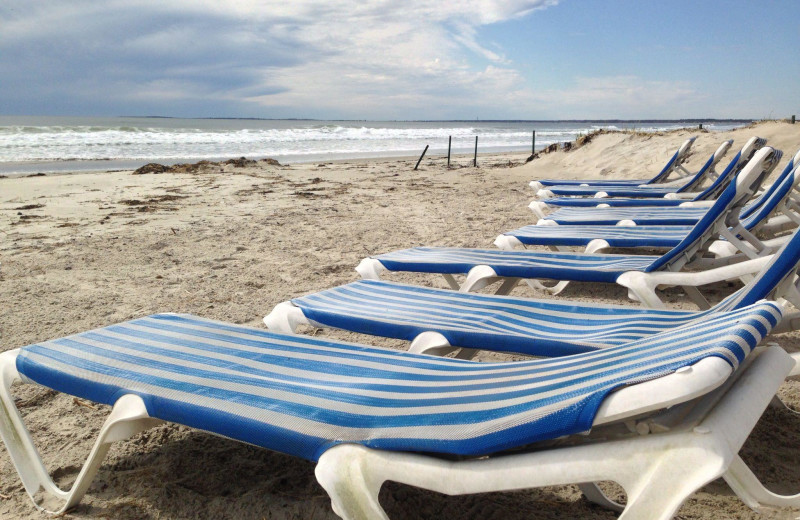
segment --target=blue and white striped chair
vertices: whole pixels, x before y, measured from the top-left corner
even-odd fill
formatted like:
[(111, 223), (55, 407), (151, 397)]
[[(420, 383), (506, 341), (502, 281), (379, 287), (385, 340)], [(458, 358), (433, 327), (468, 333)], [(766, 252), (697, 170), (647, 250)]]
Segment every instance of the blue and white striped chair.
[[(585, 246), (588, 252), (596, 252), (613, 248), (671, 248), (677, 246), (684, 237), (692, 230), (692, 226), (664, 226), (642, 225), (631, 226), (615, 225), (529, 225), (502, 234), (493, 242), (502, 249), (512, 250), (520, 246), (538, 245), (561, 249), (567, 247)], [(791, 170), (784, 171), (774, 183), (762, 194), (763, 199), (755, 211), (750, 212), (744, 217), (747, 208), (743, 209), (740, 217), (742, 227), (755, 237), (760, 231), (764, 231), (765, 238), (777, 231), (783, 231), (800, 224), (800, 206), (797, 202), (797, 186), (800, 181), (800, 165)]]
[(717, 313), (741, 309), (763, 299), (776, 300), (784, 309), (780, 330), (785, 331), (798, 326), (798, 311), (788, 312), (791, 305), (800, 311), (800, 293), (797, 288), (800, 265), (800, 232), (796, 232), (778, 252), (766, 258), (750, 261), (752, 269), (762, 266), (753, 279), (742, 288), (707, 310), (695, 311), (656, 309), (549, 299), (545, 300), (461, 292), (376, 280), (362, 280), (293, 299), (279, 304), (263, 319), (266, 326), (273, 332), (294, 333), (299, 325), (336, 328), (360, 333), (411, 341), (409, 351), (442, 355), (461, 349), (457, 357), (470, 359), (477, 349), (490, 345), (492, 350), (539, 356), (560, 356), (606, 348), (639, 339), (690, 323), (702, 321)]
[[(753, 254), (751, 248), (736, 244), (741, 241), (728, 229), (738, 224), (737, 233), (743, 234), (737, 221), (738, 210), (752, 194), (755, 187), (780, 158), (781, 153), (767, 146), (758, 151), (748, 165), (690, 232), (679, 244), (661, 256), (643, 255), (626, 255), (487, 250), (479, 249), (421, 247), (392, 252), (364, 259), (356, 269), (364, 279), (379, 279), (384, 270), (443, 274), (452, 288), (467, 291), (484, 287), (497, 281), (502, 281), (498, 294), (508, 293), (520, 280), (532, 281), (538, 279), (614, 283), (627, 287), (632, 297), (652, 307), (664, 306), (655, 291), (656, 286), (666, 284), (665, 278), (673, 282), (668, 285), (680, 285), (690, 297), (701, 305), (706, 301), (695, 287), (714, 281), (716, 271), (708, 270), (697, 273), (678, 272), (693, 261), (695, 266), (714, 267), (730, 261), (715, 262), (700, 257), (720, 235), (725, 236), (745, 254)], [(467, 280), (459, 287), (453, 274), (467, 274)]]
[[(693, 491), (722, 475), (752, 504), (754, 495), (785, 502), (791, 499), (771, 498), (736, 454), (785, 377), (793, 372), (794, 360), (778, 347), (753, 350), (780, 318), (780, 307), (766, 301), (734, 312), (719, 314), (670, 332), (599, 351), (553, 359), (499, 363), (479, 363), (277, 333), (185, 315), (161, 314), (0, 353), (0, 434), (30, 496), (38, 507), (60, 513), (79, 503), (112, 443), (167, 421), (317, 462), (316, 477), (331, 497), (334, 512), (346, 520), (387, 519), (377, 497), (386, 479), (454, 495), (578, 483), (592, 501), (618, 508), (589, 482), (616, 480), (629, 494), (622, 518), (669, 519)], [(61, 491), (51, 479), (36, 450), (10, 391), (14, 381), (36, 384), (114, 407), (71, 491)], [(567, 436), (571, 442), (553, 447), (551, 440)]]
[[(684, 142), (668, 161), (659, 173), (650, 179), (636, 179), (614, 180), (597, 179), (579, 180), (547, 179), (536, 181), (531, 181), (529, 184), (535, 191), (545, 186), (556, 185), (584, 185), (588, 186), (599, 185), (634, 186), (646, 184), (656, 184), (666, 182), (669, 176), (674, 173), (678, 174), (679, 179), (692, 175), (683, 165), (688, 156), (690, 150), (697, 137), (691, 137)], [(728, 147), (732, 144), (732, 140), (726, 141)]]
[[(614, 225), (619, 222), (628, 221), (641, 225), (694, 225), (709, 206), (713, 205), (713, 201), (683, 201), (678, 199), (626, 199), (643, 202), (674, 202), (680, 206), (661, 205), (657, 206), (648, 204), (644, 207), (622, 207), (612, 204), (602, 204), (594, 199), (586, 199), (571, 197), (571, 201), (584, 201), (591, 204), (580, 207), (564, 207), (548, 214), (548, 206), (541, 201), (534, 201), (528, 206), (537, 216), (541, 225)], [(789, 175), (796, 165), (800, 164), (800, 149), (788, 162), (780, 175), (763, 193), (747, 204), (742, 213), (742, 218), (746, 218), (760, 207), (777, 187), (785, 176)], [(602, 199), (605, 203), (624, 199)]]
[(549, 186), (538, 191), (537, 198), (548, 198), (557, 195), (599, 197), (597, 198), (616, 197), (652, 198), (674, 197), (701, 200), (713, 200), (724, 190), (731, 178), (738, 174), (755, 152), (765, 144), (767, 140), (753, 136), (735, 156), (724, 171), (717, 176), (708, 187), (698, 193), (702, 184), (711, 173), (710, 171), (699, 173), (687, 182), (677, 186), (648, 185), (636, 186), (568, 186)]
[[(603, 204), (610, 206), (654, 206), (658, 205), (675, 206), (684, 203), (686, 199), (672, 198), (650, 199), (615, 197), (594, 200), (589, 198), (571, 196), (553, 197), (544, 197), (546, 193), (542, 192), (543, 198), (536, 202), (544, 207), (559, 206), (591, 207)], [(734, 140), (729, 140), (722, 143), (718, 149), (713, 153), (692, 179), (704, 180), (706, 176), (716, 179), (720, 175), (715, 172), (716, 165), (727, 152)], [(543, 188), (540, 182), (533, 181), (529, 184), (537, 193)], [(566, 185), (572, 185), (568, 181)], [(673, 183), (667, 183), (666, 187)], [(596, 184), (588, 184), (592, 187)]]

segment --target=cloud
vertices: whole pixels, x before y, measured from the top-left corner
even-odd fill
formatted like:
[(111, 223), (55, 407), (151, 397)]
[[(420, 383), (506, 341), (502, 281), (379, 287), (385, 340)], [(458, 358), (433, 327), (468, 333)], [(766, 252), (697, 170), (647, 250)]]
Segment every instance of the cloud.
[(562, 115), (551, 117), (568, 118), (584, 118), (586, 113), (593, 113), (595, 118), (670, 118), (690, 106), (702, 107), (708, 97), (699, 92), (687, 81), (650, 80), (631, 75), (623, 76), (593, 77), (577, 77), (571, 86), (564, 89), (529, 92), (525, 93), (531, 105), (538, 105), (543, 109), (547, 106), (557, 107)]
[(557, 4), (557, 0), (463, 0), (457, 3), (426, 0), (360, 2), (356, 0), (309, 1), (245, 0), (228, 3), (206, 0), (44, 1), (11, 0), (0, 7), (3, 29), (0, 33), (0, 72), (5, 82), (1, 113), (66, 113), (113, 114), (137, 112), (176, 115), (199, 115), (421, 118), (442, 116), (459, 104), (495, 106), (484, 95), (523, 90), (525, 82), (497, 45), (480, 40), (480, 26), (511, 20)]

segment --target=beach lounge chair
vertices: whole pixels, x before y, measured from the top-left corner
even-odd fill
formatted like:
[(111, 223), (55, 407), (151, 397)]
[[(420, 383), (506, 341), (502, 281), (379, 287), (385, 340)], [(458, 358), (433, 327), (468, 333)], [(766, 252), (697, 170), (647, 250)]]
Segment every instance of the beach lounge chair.
[(734, 157), (724, 171), (718, 175), (708, 187), (698, 192), (701, 186), (711, 172), (699, 172), (691, 179), (678, 186), (647, 185), (637, 186), (549, 186), (536, 192), (538, 198), (549, 198), (555, 195), (586, 196), (599, 198), (614, 197), (657, 198), (678, 198), (698, 200), (714, 200), (733, 177), (739, 173), (755, 152), (765, 144), (767, 140), (753, 136)]
[[(650, 179), (597, 179), (575, 180), (553, 179), (534, 180), (529, 183), (532, 188), (536, 191), (545, 186), (556, 185), (583, 185), (590, 186), (598, 184), (603, 185), (634, 186), (646, 184), (655, 184), (667, 182), (668, 177), (675, 172), (679, 178), (683, 178), (693, 175), (683, 165), (696, 138), (692, 136), (683, 143), (667, 162), (660, 172)], [(732, 140), (726, 141), (728, 147), (732, 144)]]
[[(781, 318), (778, 305), (761, 302), (669, 332), (599, 351), (552, 359), (499, 363), (478, 363), (300, 336), (286, 335), (185, 315), (161, 314), (0, 353), (0, 433), (27, 491), (39, 508), (61, 513), (80, 502), (111, 444), (166, 421), (317, 462), (316, 477), (331, 498), (334, 512), (346, 520), (387, 519), (377, 497), (382, 483), (390, 480), (453, 495), (578, 483), (591, 501), (618, 507), (590, 483), (610, 479), (620, 484), (629, 495), (621, 519), (670, 519), (683, 501), (698, 488), (722, 475), (752, 505), (753, 497), (767, 494), (736, 454), (795, 362), (779, 347), (754, 348)], [(45, 469), (9, 390), (15, 381), (39, 385), (114, 407), (71, 491), (60, 491)]]
[[(525, 226), (499, 235), (494, 243), (501, 249), (512, 250), (520, 246), (538, 245), (561, 249), (568, 247), (583, 246), (587, 247), (586, 252), (596, 252), (614, 248), (671, 248), (677, 246), (684, 237), (692, 230), (692, 226), (612, 225), (558, 225), (553, 221), (539, 221), (543, 224)], [(791, 226), (795, 227), (800, 224), (800, 205), (789, 196), (796, 192), (800, 178), (800, 165), (789, 171), (784, 171), (768, 190), (762, 196), (762, 200), (750, 207), (757, 207), (744, 218), (739, 217), (743, 228), (754, 237), (763, 227), (767, 233), (784, 230)], [(777, 213), (781, 213), (782, 218), (776, 218)]]
[(360, 333), (411, 341), (410, 352), (444, 355), (461, 349), (456, 356), (466, 360), (488, 345), (492, 350), (550, 357), (568, 355), (605, 348), (652, 335), (696, 321), (706, 319), (712, 314), (740, 309), (763, 299), (779, 302), (783, 309), (784, 320), (772, 332), (791, 330), (799, 325), (800, 295), (797, 274), (800, 267), (800, 232), (796, 232), (778, 252), (768, 257), (748, 261), (751, 269), (760, 269), (755, 277), (743, 287), (707, 310), (695, 311), (658, 309), (547, 299), (535, 299), (461, 292), (376, 280), (362, 280), (303, 296), (278, 304), (264, 319), (265, 325), (273, 332), (294, 333), (299, 325), (336, 328)]
[[(781, 153), (765, 146), (754, 157), (685, 238), (676, 246), (661, 256), (643, 255), (623, 255), (487, 250), (480, 249), (424, 247), (408, 249), (365, 258), (356, 269), (365, 279), (378, 279), (385, 270), (442, 274), (452, 287), (466, 292), (502, 281), (497, 294), (505, 294), (523, 279), (532, 283), (537, 279), (613, 283), (627, 287), (632, 298), (652, 307), (664, 306), (655, 291), (658, 285), (667, 285), (667, 281), (655, 282), (669, 275), (670, 285), (682, 286), (689, 297), (701, 304), (706, 301), (695, 287), (710, 282), (709, 277), (717, 276), (717, 271), (709, 269), (731, 262), (703, 258), (709, 247), (720, 235), (724, 236), (744, 254), (752, 256), (752, 247), (740, 247), (740, 236), (749, 242), (749, 234), (738, 221), (739, 210), (765, 175), (780, 158)], [(467, 274), (466, 281), (459, 287), (453, 274)], [(678, 272), (686, 267), (705, 268), (704, 272)]]
[[(643, 199), (614, 197), (601, 201), (588, 200), (582, 197), (569, 196), (544, 198), (540, 201), (544, 204), (555, 206), (574, 206), (587, 207), (603, 203), (608, 203), (614, 206), (626, 206), (672, 204), (680, 203), (681, 199)], [(678, 187), (690, 182), (707, 178), (716, 179), (719, 175), (715, 170), (717, 164), (726, 153), (734, 141), (728, 140), (723, 142), (717, 150), (713, 153), (702, 167), (693, 175), (690, 181), (686, 180), (685, 176), (675, 181), (657, 185), (665, 187), (680, 183)], [(599, 181), (588, 184), (575, 184), (570, 181), (563, 183), (553, 183), (544, 186), (538, 181), (531, 181), (529, 184), (536, 193), (550, 185), (579, 186), (586, 186), (602, 188), (603, 184)], [(652, 184), (629, 184), (621, 185), (612, 183), (605, 185), (614, 187), (625, 186), (633, 187), (643, 185), (647, 186)], [(542, 192), (543, 197), (546, 192)]]
[[(546, 198), (532, 201), (528, 207), (541, 218), (545, 218), (546, 214), (556, 208), (567, 207), (629, 207), (675, 207), (682, 206), (686, 207), (701, 206), (714, 201), (704, 199), (704, 193), (700, 193), (691, 199), (681, 198), (671, 195), (664, 198), (627, 198), (621, 197), (595, 198), (568, 196)], [(798, 163), (796, 156), (790, 160), (791, 166)]]
[[(561, 224), (612, 225), (620, 221), (629, 220), (638, 224), (673, 225), (680, 221), (684, 225), (694, 224), (708, 207), (713, 204), (714, 200), (697, 200), (687, 201), (680, 199), (593, 199), (573, 197), (565, 197), (564, 200), (569, 201), (591, 203), (586, 205), (564, 204), (564, 208), (551, 212), (550, 199), (543, 201), (532, 201), (529, 207), (541, 221), (548, 223), (553, 222)], [(766, 200), (785, 176), (789, 175), (796, 165), (800, 164), (800, 149), (794, 156), (790, 158), (782, 172), (770, 186), (743, 209), (742, 218), (746, 218)], [(639, 205), (613, 204), (618, 201), (626, 201), (648, 203)]]

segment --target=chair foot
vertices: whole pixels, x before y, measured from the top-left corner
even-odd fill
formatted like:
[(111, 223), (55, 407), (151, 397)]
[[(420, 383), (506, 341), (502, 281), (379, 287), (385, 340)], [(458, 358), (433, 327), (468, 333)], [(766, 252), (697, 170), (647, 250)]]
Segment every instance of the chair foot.
[(577, 485), (588, 501), (605, 508), (614, 511), (621, 512), (624, 510), (625, 506), (611, 499), (594, 483), (582, 483)]
[(515, 249), (517, 247), (523, 245), (521, 241), (517, 238), (513, 236), (507, 235), (500, 235), (495, 239), (494, 244), (495, 246), (502, 250), (510, 251)]
[(526, 279), (525, 282), (532, 288), (550, 293), (551, 294), (556, 295), (560, 293), (569, 285), (570, 281), (566, 280), (558, 281), (551, 285), (546, 285), (543, 281), (536, 279)]
[(379, 280), (382, 274), (386, 269), (381, 262), (373, 258), (364, 258), (355, 269), (363, 279), (375, 280)]
[(433, 331), (425, 331), (416, 336), (409, 346), (408, 352), (422, 354), (443, 356), (458, 349), (450, 345), (449, 341), (440, 333)]
[(300, 308), (296, 306), (289, 301), (279, 303), (268, 315), (263, 318), (263, 322), (270, 331), (289, 334), (293, 334), (301, 324), (308, 324), (309, 320), (305, 316)]
[(460, 292), (470, 292), (482, 289), (500, 279), (494, 269), (486, 265), (480, 265), (472, 268), (468, 273), (465, 280), (459, 289)]
[(800, 507), (800, 494), (792, 495), (778, 495), (768, 490), (753, 473), (740, 457), (736, 456), (723, 476), (725, 480), (743, 502), (754, 510), (758, 510), (762, 506), (785, 507)]
[(601, 252), (606, 250), (610, 248), (610, 244), (606, 240), (602, 239), (592, 239), (587, 245), (585, 249), (584, 253), (591, 254)]
[(536, 215), (538, 219), (545, 219), (548, 212), (549, 206), (545, 203), (541, 201), (535, 200), (529, 204), (529, 209)]
[(371, 452), (363, 447), (350, 445), (340, 445), (326, 451), (320, 458), (315, 469), (316, 479), (329, 495), (333, 511), (344, 520), (389, 520), (378, 499), (378, 494), (384, 479), (376, 478), (370, 470), (375, 461), (371, 461)]
[(112, 443), (126, 439), (140, 432), (162, 423), (162, 421), (150, 417), (143, 401), (139, 396), (131, 394), (120, 397), (106, 420), (90, 453), (70, 491), (61, 490), (52, 480), (26, 427), (10, 393), (10, 387), (13, 382), (22, 379), (16, 369), (16, 360), (18, 350), (0, 353), (0, 435), (8, 450), (12, 462), (19, 474), (25, 488), (37, 508), (51, 514), (60, 514), (76, 506), (84, 495), (101, 465)]

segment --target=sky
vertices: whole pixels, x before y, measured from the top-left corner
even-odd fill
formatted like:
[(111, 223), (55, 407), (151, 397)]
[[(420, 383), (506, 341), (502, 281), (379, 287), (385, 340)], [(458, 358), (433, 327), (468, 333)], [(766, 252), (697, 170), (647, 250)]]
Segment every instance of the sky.
[(399, 120), (441, 119), (571, 119), (782, 118), (800, 112), (800, 4), (797, 0), (685, 0), (376, 0), (105, 0), (4, 0), (0, 5), (0, 115), (21, 115), (231, 117)]

